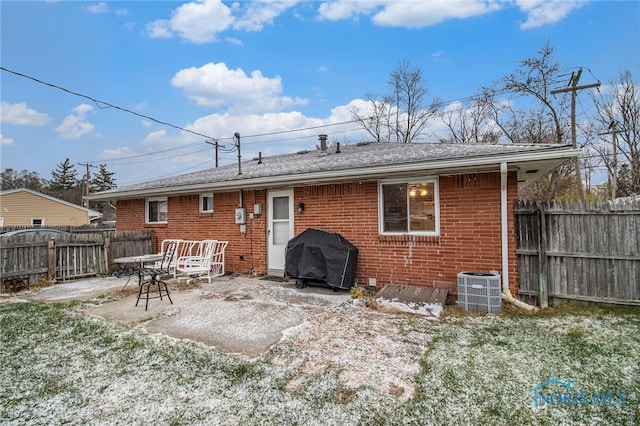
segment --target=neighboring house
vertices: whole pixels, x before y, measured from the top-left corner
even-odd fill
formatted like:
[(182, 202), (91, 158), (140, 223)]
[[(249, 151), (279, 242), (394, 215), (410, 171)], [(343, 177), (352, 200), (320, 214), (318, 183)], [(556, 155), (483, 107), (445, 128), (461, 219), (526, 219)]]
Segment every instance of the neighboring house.
[(91, 200), (117, 200), (117, 230), (154, 229), (159, 243), (168, 238), (229, 240), (226, 255), (226, 270), (239, 273), (283, 274), (285, 248), (289, 239), (310, 227), (339, 233), (359, 249), (357, 274), (359, 286), (381, 286), (392, 283), (425, 286), (453, 285), (460, 271), (499, 271), (513, 292), (517, 291), (517, 267), (513, 207), (520, 186), (529, 184), (580, 153), (566, 145), (495, 145), (366, 143), (326, 148), (326, 137), (321, 137), (321, 149), (255, 159), (236, 164), (119, 188), (92, 195)]
[(55, 226), (66, 225), (75, 226), (86, 225), (101, 217), (101, 213), (26, 188), (0, 191), (0, 226)]

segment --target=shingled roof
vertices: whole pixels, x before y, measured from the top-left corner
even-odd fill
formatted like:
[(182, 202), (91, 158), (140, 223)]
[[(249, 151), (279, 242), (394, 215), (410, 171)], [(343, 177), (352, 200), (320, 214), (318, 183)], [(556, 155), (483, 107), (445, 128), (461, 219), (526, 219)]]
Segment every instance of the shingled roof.
[(282, 186), (373, 179), (396, 176), (421, 176), (479, 171), (499, 170), (500, 163), (507, 162), (509, 168), (518, 170), (519, 183), (529, 183), (565, 162), (579, 155), (580, 151), (572, 149), (569, 145), (464, 144), (420, 143), (403, 144), (397, 143), (371, 143), (340, 145), (339, 153), (335, 146), (323, 151), (317, 149), (267, 157), (242, 162), (239, 170), (238, 164), (234, 164), (118, 188), (90, 195), (93, 200), (138, 198), (144, 196), (196, 193), (206, 190), (218, 191), (248, 188), (255, 189)]

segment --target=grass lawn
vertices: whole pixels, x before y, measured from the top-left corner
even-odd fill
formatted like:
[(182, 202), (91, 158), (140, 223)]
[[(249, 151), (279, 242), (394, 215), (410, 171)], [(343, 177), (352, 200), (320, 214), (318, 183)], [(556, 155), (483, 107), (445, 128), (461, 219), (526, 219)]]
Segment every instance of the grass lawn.
[[(448, 307), (439, 322), (409, 315), (398, 326), (398, 336), (433, 336), (420, 347), (421, 369), (414, 378), (416, 391), (410, 399), (395, 397), (367, 383), (355, 388), (341, 385), (339, 368), (329, 368), (297, 386), (290, 386), (292, 379), (300, 375), (301, 364), (273, 362), (278, 356), (296, 350), (285, 341), (276, 344), (268, 353), (253, 361), (223, 353), (203, 345), (145, 333), (80, 313), (77, 304), (0, 303), (0, 425), (46, 424), (191, 424), (252, 425), (256, 424), (343, 425), (426, 425), (617, 424), (640, 425), (640, 309), (578, 304), (569, 304), (532, 314), (524, 314), (505, 306), (500, 316), (473, 315)], [(561, 382), (533, 389), (553, 378)]]

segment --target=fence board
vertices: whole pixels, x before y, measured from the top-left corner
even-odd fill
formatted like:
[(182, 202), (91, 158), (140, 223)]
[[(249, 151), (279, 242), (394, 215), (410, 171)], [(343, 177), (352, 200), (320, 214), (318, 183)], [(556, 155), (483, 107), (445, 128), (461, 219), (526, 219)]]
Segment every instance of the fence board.
[(111, 273), (112, 267), (111, 260), (117, 257), (138, 255), (148, 253), (152, 253), (155, 247), (155, 231), (126, 231), (118, 232), (111, 230), (102, 232), (82, 233), (74, 233), (70, 235), (60, 236), (53, 240), (43, 236), (23, 236), (3, 237), (0, 241), (0, 259), (3, 265), (0, 274), (1, 279), (19, 276), (28, 277), (31, 283), (37, 283), (41, 278), (53, 280), (69, 280), (84, 277), (105, 275)]
[[(539, 276), (541, 256), (546, 260), (547, 267), (546, 276), (549, 297), (623, 304), (640, 305), (640, 203), (626, 203), (623, 208), (607, 203), (593, 203), (585, 205), (580, 203), (558, 203), (539, 205), (519, 203), (514, 208), (516, 227), (517, 249), (520, 289), (522, 295), (539, 297)], [(544, 213), (545, 229), (541, 229), (541, 217)], [(546, 238), (532, 238), (543, 231)], [(546, 244), (542, 248), (539, 243), (545, 240)]]

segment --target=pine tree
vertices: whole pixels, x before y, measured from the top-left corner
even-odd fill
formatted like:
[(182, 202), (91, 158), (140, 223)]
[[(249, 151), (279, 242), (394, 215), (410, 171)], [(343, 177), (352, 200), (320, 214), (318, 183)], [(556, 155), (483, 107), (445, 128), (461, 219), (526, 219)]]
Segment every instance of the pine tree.
[(108, 190), (116, 187), (115, 180), (112, 175), (116, 174), (107, 170), (106, 164), (102, 164), (99, 166), (99, 170), (94, 176), (90, 183), (91, 192), (99, 192)]
[(57, 168), (53, 171), (51, 173), (52, 178), (50, 182), (50, 189), (54, 191), (67, 191), (76, 188), (79, 184), (77, 177), (77, 172), (74, 165), (70, 163), (69, 157), (64, 162), (58, 163)]
[(70, 163), (69, 157), (63, 162), (58, 164), (56, 169), (51, 172), (52, 179), (50, 180), (49, 187), (46, 193), (57, 198), (76, 204), (81, 205), (82, 201), (82, 190), (80, 182), (77, 178), (77, 172), (74, 165)]

